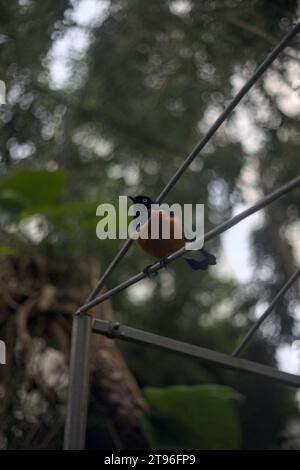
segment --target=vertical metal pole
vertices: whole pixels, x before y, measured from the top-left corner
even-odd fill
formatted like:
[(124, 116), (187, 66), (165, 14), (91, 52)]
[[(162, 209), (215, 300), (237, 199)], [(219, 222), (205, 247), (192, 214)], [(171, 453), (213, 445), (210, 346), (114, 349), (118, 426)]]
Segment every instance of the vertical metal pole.
[(85, 446), (86, 428), (89, 391), (90, 359), (90, 346), (92, 330), (92, 316), (84, 314), (75, 314), (73, 318), (70, 361), (67, 412), (65, 428), (64, 445), (64, 450), (83, 450)]

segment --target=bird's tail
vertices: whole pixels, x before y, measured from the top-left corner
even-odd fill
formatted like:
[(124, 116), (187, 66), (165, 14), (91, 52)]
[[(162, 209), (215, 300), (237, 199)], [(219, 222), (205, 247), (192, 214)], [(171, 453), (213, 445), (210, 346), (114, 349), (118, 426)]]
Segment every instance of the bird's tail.
[(186, 261), (193, 270), (207, 270), (209, 266), (218, 264), (215, 256), (202, 249), (199, 250), (195, 251), (189, 251), (184, 257)]

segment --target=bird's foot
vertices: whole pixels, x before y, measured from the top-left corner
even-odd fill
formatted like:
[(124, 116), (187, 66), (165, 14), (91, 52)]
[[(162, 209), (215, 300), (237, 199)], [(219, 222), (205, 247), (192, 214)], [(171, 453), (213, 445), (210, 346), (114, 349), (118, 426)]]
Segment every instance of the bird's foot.
[(156, 271), (152, 272), (151, 271), (152, 266), (153, 268), (153, 264), (149, 264), (151, 265), (146, 266), (143, 271), (144, 274), (148, 277), (150, 277), (152, 275), (156, 276), (157, 274), (157, 272)]
[(165, 268), (166, 267), (168, 263), (166, 258), (161, 258), (159, 262), (161, 268)]
[[(143, 273), (149, 277), (152, 275), (155, 276), (157, 276), (157, 271), (151, 271), (151, 269), (154, 265), (156, 263), (148, 265), (144, 268)], [(160, 268), (165, 268), (167, 265), (168, 264), (166, 258), (161, 258), (159, 261)]]

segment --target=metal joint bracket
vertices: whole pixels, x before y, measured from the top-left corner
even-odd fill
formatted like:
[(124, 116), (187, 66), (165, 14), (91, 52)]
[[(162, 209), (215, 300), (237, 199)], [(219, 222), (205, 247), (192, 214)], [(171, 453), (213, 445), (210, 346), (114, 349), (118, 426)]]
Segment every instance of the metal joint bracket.
[(113, 339), (119, 336), (119, 332), (121, 325), (119, 322), (114, 321), (110, 321), (109, 323), (108, 321), (108, 326), (106, 334), (107, 337)]

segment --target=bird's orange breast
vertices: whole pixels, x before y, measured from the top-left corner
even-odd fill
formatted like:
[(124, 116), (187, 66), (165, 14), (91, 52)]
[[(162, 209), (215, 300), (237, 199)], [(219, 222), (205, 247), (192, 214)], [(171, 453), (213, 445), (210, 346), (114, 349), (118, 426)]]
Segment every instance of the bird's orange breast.
[[(153, 256), (159, 259), (164, 257), (176, 251), (185, 245), (185, 240), (180, 221), (175, 217), (164, 211), (158, 210), (160, 211), (153, 211), (148, 222), (141, 227), (139, 234), (138, 242), (144, 251)], [(157, 238), (153, 238), (153, 233), (155, 229)], [(169, 223), (170, 228), (169, 232), (165, 230)], [(180, 238), (175, 238), (176, 234), (181, 235)], [(163, 238), (164, 234), (169, 236), (169, 238)]]

